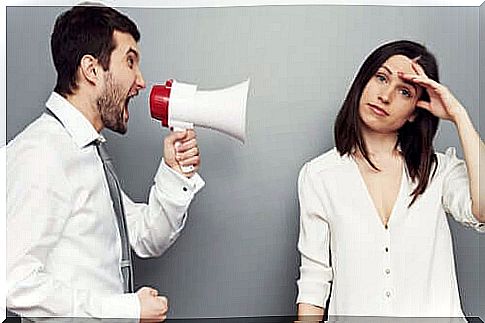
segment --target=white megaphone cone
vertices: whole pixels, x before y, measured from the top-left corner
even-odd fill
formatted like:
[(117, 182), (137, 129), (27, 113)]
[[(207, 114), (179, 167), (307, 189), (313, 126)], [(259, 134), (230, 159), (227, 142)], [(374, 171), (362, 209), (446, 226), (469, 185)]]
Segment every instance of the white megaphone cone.
[[(157, 85), (153, 86), (150, 94), (150, 106), (151, 116), (156, 119), (161, 121), (162, 125), (174, 130), (191, 129), (194, 125), (219, 131), (237, 139), (243, 143), (245, 142), (246, 119), (246, 108), (249, 85), (249, 79), (234, 86), (217, 90), (207, 91), (197, 91), (197, 85), (187, 84), (171, 80), (166, 81), (165, 85)], [(188, 167), (183, 167), (183, 172), (189, 172), (193, 170)]]

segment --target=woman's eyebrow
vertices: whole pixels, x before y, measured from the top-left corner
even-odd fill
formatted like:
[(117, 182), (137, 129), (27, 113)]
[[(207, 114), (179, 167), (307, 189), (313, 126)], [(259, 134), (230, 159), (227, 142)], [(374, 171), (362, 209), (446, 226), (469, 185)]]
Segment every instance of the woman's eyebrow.
[[(400, 79), (402, 82), (412, 87), (413, 87), (416, 92), (418, 91), (418, 86), (417, 88), (416, 84), (412, 83), (411, 81)], [(382, 65), (381, 68), (383, 68), (388, 71), (389, 74), (392, 75), (393, 75), (393, 73), (390, 68), (384, 65)]]
[(382, 65), (381, 68), (383, 68), (387, 70), (390, 75), (393, 75), (393, 71), (392, 73), (391, 69), (384, 65)]

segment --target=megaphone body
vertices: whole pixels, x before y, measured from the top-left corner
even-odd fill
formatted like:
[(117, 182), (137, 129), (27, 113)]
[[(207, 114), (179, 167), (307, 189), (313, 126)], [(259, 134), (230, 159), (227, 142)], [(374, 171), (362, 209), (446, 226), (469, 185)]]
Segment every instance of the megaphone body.
[[(191, 129), (196, 126), (212, 129), (226, 134), (244, 143), (246, 135), (246, 109), (249, 84), (249, 78), (248, 80), (230, 87), (217, 90), (207, 91), (201, 91), (197, 90), (197, 85), (182, 83), (175, 80), (170, 80), (166, 81), (165, 85), (154, 85), (151, 90), (150, 97), (150, 106), (151, 116), (156, 119), (161, 121), (162, 125), (176, 131), (186, 129)], [(193, 166), (182, 167), (183, 172), (189, 172), (193, 170)]]

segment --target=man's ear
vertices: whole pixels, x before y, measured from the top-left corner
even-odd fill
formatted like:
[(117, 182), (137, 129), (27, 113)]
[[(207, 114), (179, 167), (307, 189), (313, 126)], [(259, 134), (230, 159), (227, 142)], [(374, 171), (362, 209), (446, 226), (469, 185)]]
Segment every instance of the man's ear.
[(101, 71), (101, 67), (99, 64), (97, 59), (91, 55), (85, 54), (81, 59), (79, 68), (80, 76), (83, 78), (87, 81), (93, 84), (93, 85), (98, 84), (101, 78), (100, 71)]

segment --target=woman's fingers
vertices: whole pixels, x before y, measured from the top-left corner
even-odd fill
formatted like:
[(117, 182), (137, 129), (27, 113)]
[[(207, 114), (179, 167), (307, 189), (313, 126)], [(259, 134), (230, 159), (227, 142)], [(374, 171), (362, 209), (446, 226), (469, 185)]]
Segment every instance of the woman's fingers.
[(412, 62), (412, 66), (413, 70), (418, 74), (416, 75), (424, 76), (428, 77), (425, 72), (421, 65), (420, 65), (415, 61)]
[(441, 84), (429, 78), (425, 75), (408, 74), (400, 72), (398, 72), (399, 77), (400, 77), (405, 80), (410, 81), (426, 88), (427, 89), (431, 89), (436, 91), (440, 89), (441, 85)]
[(423, 100), (419, 100), (418, 102), (417, 100), (416, 106), (423, 109), (430, 111), (431, 109), (431, 104), (428, 102)]

